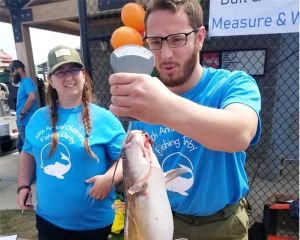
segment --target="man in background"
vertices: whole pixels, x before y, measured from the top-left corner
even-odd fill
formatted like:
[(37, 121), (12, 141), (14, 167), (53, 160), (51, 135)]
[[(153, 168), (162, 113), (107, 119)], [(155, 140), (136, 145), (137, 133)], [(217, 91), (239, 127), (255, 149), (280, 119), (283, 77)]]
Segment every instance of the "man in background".
[(19, 85), (17, 96), (16, 110), (17, 124), (19, 133), (18, 137), (17, 146), (18, 151), (21, 152), (24, 143), (25, 135), (25, 129), (28, 122), (30, 118), (33, 114), (39, 107), (37, 99), (37, 89), (33, 81), (30, 77), (26, 76), (25, 69), (25, 65), (19, 60), (13, 60), (9, 66), (10, 74), (14, 85)]

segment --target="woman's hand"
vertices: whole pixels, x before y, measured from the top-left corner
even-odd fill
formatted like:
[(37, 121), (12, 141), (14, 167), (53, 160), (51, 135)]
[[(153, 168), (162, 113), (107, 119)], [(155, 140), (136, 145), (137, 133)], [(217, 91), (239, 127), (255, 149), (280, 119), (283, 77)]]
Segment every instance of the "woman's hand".
[(94, 183), (92, 188), (91, 188), (89, 192), (90, 196), (98, 200), (103, 200), (108, 194), (111, 190), (112, 184), (111, 186), (112, 182), (111, 178), (106, 175), (97, 175), (87, 180), (84, 182), (89, 183)]
[(22, 210), (30, 210), (34, 208), (32, 201), (32, 194), (30, 189), (26, 188), (21, 190), (20, 190), (17, 198), (17, 202), (19, 206)]

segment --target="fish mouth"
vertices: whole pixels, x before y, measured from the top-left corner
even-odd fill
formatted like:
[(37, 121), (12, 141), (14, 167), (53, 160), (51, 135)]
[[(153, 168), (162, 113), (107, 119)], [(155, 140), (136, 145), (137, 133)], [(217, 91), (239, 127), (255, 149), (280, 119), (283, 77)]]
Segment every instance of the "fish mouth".
[(134, 134), (129, 133), (126, 138), (125, 143), (127, 144), (132, 141), (132, 140), (134, 136)]
[[(150, 143), (150, 146), (152, 146), (154, 142), (151, 138), (147, 132), (143, 131), (142, 134), (142, 135), (144, 138), (144, 145), (145, 147), (149, 146)], [(139, 134), (139, 132), (135, 132), (131, 131), (127, 136), (125, 142), (127, 144), (131, 142), (135, 137), (135, 136)]]
[[(139, 132), (134, 130), (132, 132), (131, 130), (128, 134), (126, 138), (125, 143), (128, 143), (132, 141), (135, 136), (139, 134)], [(150, 138), (149, 137), (147, 133), (143, 131), (142, 134), (144, 136), (146, 136), (146, 138)]]

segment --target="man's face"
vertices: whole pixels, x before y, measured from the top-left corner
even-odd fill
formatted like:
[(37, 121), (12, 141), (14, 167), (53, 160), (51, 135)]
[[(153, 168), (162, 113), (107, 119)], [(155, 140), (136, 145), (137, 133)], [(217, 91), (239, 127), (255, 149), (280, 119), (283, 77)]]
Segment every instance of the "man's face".
[[(165, 85), (169, 87), (176, 87), (182, 85), (189, 80), (196, 66), (199, 62), (199, 48), (197, 44), (197, 32), (194, 32), (186, 36), (186, 45), (174, 48), (170, 47), (166, 40), (163, 41), (161, 49), (152, 51), (155, 57), (157, 75)], [(188, 33), (194, 30), (190, 25), (186, 14), (182, 11), (175, 13), (169, 11), (157, 10), (150, 14), (147, 21), (147, 37), (165, 37), (172, 34), (183, 33)]]
[(13, 82), (13, 84), (19, 84), (19, 81), (20, 83), (22, 77), (21, 76), (19, 72), (19, 68), (15, 68), (13, 66), (10, 70), (10, 75)]

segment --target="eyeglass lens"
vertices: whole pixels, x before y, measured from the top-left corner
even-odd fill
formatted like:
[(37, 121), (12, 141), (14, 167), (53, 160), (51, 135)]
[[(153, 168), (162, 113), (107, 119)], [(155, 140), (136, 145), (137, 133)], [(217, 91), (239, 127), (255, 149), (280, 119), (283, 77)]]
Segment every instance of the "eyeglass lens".
[(175, 48), (184, 46), (187, 42), (187, 37), (192, 33), (197, 31), (195, 30), (192, 31), (187, 33), (184, 33), (172, 34), (165, 37), (151, 37), (145, 38), (145, 43), (147, 47), (151, 50), (157, 50), (161, 49), (163, 40), (166, 40), (168, 44), (171, 48)]
[(63, 70), (59, 70), (54, 72), (53, 75), (54, 75), (59, 78), (62, 78), (68, 75), (69, 74), (73, 76), (77, 76), (82, 69), (83, 68), (78, 68), (74, 67), (69, 69)]

